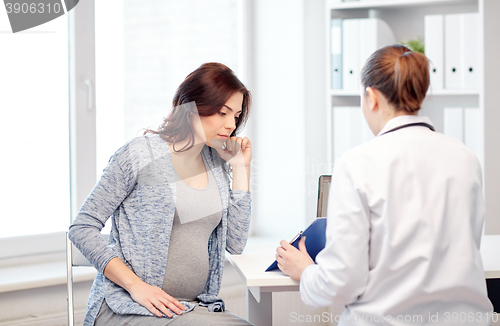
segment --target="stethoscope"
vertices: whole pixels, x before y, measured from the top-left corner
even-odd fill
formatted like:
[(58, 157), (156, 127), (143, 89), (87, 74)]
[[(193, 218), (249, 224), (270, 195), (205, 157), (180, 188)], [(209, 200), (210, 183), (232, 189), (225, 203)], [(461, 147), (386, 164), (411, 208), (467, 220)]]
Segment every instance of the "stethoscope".
[(423, 122), (418, 122), (420, 123), (413, 123), (402, 125), (385, 132), (382, 134), (380, 136), (397, 130), (409, 127), (418, 126), (423, 126), (428, 128), (432, 131), (435, 131), (435, 128), (431, 125), (427, 123)]

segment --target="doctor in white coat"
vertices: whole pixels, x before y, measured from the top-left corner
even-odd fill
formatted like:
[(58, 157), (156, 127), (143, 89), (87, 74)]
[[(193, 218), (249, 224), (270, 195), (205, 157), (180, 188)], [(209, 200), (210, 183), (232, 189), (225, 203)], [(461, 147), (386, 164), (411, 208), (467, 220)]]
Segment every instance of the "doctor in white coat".
[(327, 216), (326, 246), (318, 255), (315, 264), (307, 254), (302, 239), (298, 250), (282, 240), (277, 250), (278, 268), (299, 282), (302, 301), (312, 309), (330, 305), (345, 305), (339, 325), (491, 325), (492, 306), (487, 296), (485, 278), (479, 249), (485, 212), (482, 190), (481, 168), (477, 158), (463, 143), (435, 131), (430, 119), (417, 115), (429, 86), (428, 60), (424, 55), (413, 52), (403, 46), (395, 45), (382, 48), (370, 56), (362, 71), (361, 101), (365, 119), (376, 138), (347, 152), (334, 163)]

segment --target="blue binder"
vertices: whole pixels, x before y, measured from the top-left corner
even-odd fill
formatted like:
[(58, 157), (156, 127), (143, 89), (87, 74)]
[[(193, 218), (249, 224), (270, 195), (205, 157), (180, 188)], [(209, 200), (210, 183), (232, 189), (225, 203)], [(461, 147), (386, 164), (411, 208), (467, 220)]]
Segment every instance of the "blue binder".
[[(308, 253), (314, 261), (318, 253), (325, 247), (326, 239), (326, 218), (316, 218), (308, 227), (308, 228), (295, 237), (291, 244), (297, 249), (300, 238), (304, 236), (306, 237), (305, 243), (306, 247)], [(266, 272), (276, 270), (278, 269), (277, 261), (274, 261), (266, 270)]]

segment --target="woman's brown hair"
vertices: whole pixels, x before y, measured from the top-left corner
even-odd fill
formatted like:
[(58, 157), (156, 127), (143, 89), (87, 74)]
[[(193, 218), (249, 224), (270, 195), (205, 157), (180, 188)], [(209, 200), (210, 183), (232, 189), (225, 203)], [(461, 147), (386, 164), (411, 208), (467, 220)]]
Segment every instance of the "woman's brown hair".
[(419, 110), (424, 99), (430, 83), (429, 68), (428, 60), (423, 54), (411, 51), (406, 47), (402, 45), (390, 45), (382, 48), (373, 53), (366, 62), (361, 73), (361, 82), (364, 88), (369, 87), (376, 89), (384, 94), (397, 111), (403, 110), (409, 113), (414, 113)]
[[(205, 63), (188, 75), (178, 88), (173, 99), (173, 108), (168, 117), (164, 119), (162, 124), (157, 131), (147, 129), (143, 134), (150, 133), (159, 134), (168, 142), (173, 144), (174, 151), (180, 152), (185, 151), (193, 147), (194, 143), (194, 130), (191, 122), (190, 115), (196, 108), (200, 116), (210, 116), (218, 113), (223, 106), (234, 93), (239, 92), (243, 93), (242, 111), (239, 117), (236, 121), (236, 127), (230, 136), (236, 136), (247, 121), (251, 102), (251, 95), (249, 91), (237, 77), (230, 68), (220, 63)], [(187, 139), (189, 140), (187, 144), (179, 150), (175, 149), (175, 144)]]

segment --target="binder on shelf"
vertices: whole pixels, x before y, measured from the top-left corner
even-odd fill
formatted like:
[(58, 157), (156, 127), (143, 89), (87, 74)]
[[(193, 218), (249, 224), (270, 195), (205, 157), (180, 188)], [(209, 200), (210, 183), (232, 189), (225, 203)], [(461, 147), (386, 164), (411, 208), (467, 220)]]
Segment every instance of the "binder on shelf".
[(355, 91), (359, 89), (359, 76), (360, 74), (358, 64), (358, 51), (359, 53), (358, 36), (359, 26), (358, 19), (344, 19), (342, 22), (342, 42), (343, 58), (342, 79), (343, 89)]
[(337, 106), (334, 107), (332, 116), (333, 120), (333, 159), (334, 161), (341, 155), (347, 151), (375, 137), (374, 136), (364, 118), (361, 107)]
[(468, 13), (466, 14), (462, 14), (462, 29), (461, 34), (463, 38), (461, 53), (463, 60), (463, 64), (462, 68), (463, 74), (463, 88), (468, 89), (479, 89), (478, 56), (479, 17), (479, 13)]
[(465, 108), (464, 117), (465, 122), (464, 139), (465, 145), (470, 148), (479, 160), (484, 172), (484, 138), (483, 119), (481, 111), (479, 108)]
[(331, 89), (343, 89), (342, 82), (342, 19), (332, 19), (331, 22), (331, 79)]
[(445, 16), (445, 59), (445, 71), (444, 75), (445, 81), (445, 89), (458, 89), (462, 88), (462, 75), (463, 71), (462, 58), (462, 37), (461, 32), (462, 22), (462, 18), (461, 14), (450, 14)]
[[(318, 217), (302, 232), (301, 232), (291, 241), (291, 245), (298, 249), (298, 244), (301, 238), (305, 236), (306, 238), (305, 242), (306, 248), (308, 253), (314, 261), (318, 253), (325, 247), (326, 239), (326, 218), (322, 218)], [(276, 260), (266, 269), (266, 272), (279, 269)]]
[(396, 43), (394, 35), (390, 27), (385, 21), (375, 18), (367, 18), (363, 19), (359, 19), (359, 68), (360, 73), (366, 61), (374, 51), (384, 46)]
[(464, 112), (463, 108), (444, 108), (444, 134), (457, 139), (464, 142)]
[(444, 87), (444, 15), (426, 15), (424, 18), (424, 28), (425, 54), (430, 62), (430, 84), (432, 90), (442, 90)]
[(347, 91), (358, 91), (359, 87), (361, 70), (371, 54), (381, 47), (395, 43), (395, 38), (393, 33), (388, 24), (381, 20), (376, 18), (364, 18), (362, 19), (344, 19), (342, 22), (342, 56), (343, 68), (342, 81), (343, 89)]

